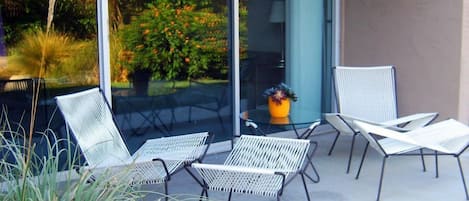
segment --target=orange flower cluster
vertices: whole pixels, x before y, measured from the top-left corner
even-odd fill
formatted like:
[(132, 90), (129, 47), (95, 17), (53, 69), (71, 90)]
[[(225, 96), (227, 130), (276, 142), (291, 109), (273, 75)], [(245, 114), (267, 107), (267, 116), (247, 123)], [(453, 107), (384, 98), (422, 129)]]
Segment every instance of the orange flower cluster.
[(182, 8), (187, 11), (191, 11), (195, 8), (193, 6), (187, 5)]
[(131, 62), (133, 60), (134, 54), (132, 51), (124, 50), (122, 51), (120, 51), (119, 54), (120, 60), (127, 61), (127, 62)]

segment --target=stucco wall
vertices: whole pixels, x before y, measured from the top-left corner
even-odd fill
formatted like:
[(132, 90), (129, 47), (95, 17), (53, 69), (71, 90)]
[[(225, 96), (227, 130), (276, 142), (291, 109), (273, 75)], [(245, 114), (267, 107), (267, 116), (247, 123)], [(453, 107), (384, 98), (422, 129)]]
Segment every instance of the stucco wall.
[(463, 1), (463, 11), (462, 34), (462, 46), (461, 59), (460, 88), (459, 111), (460, 111), (459, 118), (464, 122), (469, 124), (469, 1)]
[(439, 119), (454, 118), (466, 121), (460, 110), (461, 93), (460, 87), (463, 83), (461, 79), (462, 5), (464, 0), (342, 0), (343, 10), (343, 51), (342, 64), (352, 66), (357, 65), (361, 66), (368, 65), (396, 65), (397, 74), (398, 102), (400, 116), (417, 112), (429, 112), (433, 111), (441, 113)]

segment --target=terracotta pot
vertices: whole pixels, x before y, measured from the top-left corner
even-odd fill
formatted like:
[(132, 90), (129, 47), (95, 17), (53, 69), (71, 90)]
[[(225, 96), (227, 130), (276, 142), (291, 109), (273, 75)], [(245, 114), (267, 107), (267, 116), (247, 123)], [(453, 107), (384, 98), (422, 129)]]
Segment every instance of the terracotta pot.
[(268, 104), (270, 115), (277, 118), (286, 117), (289, 115), (290, 105), (290, 99), (281, 100), (281, 101), (280, 105), (273, 101), (271, 97), (269, 97), (268, 100)]

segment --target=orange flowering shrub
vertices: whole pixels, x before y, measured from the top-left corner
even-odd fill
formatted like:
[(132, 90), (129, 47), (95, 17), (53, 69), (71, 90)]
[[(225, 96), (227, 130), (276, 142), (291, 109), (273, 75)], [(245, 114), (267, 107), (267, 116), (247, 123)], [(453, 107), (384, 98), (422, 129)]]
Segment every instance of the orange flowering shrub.
[(137, 71), (151, 71), (156, 79), (163, 79), (170, 80), (196, 78), (209, 75), (211, 71), (221, 72), (227, 68), (227, 49), (226, 16), (214, 13), (207, 9), (197, 10), (192, 4), (177, 4), (170, 0), (160, 0), (153, 3), (130, 23), (121, 30), (121, 35), (124, 47), (120, 63), (132, 72)]

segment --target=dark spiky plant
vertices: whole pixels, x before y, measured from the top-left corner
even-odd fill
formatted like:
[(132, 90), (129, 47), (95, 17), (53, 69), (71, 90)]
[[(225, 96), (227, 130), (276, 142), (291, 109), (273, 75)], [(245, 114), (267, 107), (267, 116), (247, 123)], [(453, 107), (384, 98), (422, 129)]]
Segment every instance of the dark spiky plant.
[(289, 99), (293, 101), (297, 101), (298, 98), (295, 93), (289, 86), (284, 83), (281, 83), (277, 85), (272, 87), (265, 90), (263, 94), (264, 97), (267, 98), (271, 97), (273, 102), (274, 101), (277, 104), (281, 104), (281, 101), (287, 99)]

